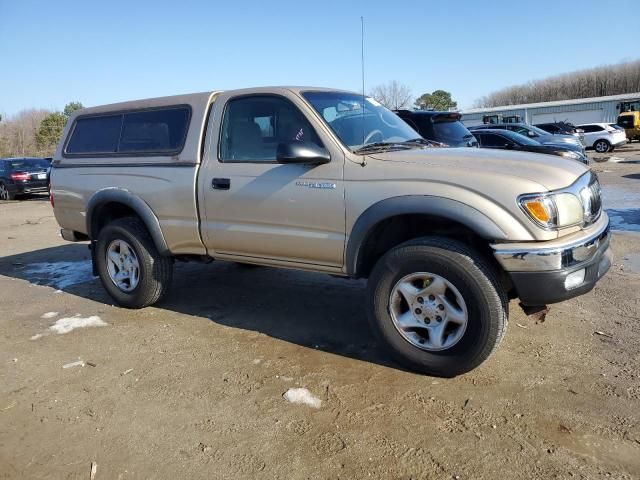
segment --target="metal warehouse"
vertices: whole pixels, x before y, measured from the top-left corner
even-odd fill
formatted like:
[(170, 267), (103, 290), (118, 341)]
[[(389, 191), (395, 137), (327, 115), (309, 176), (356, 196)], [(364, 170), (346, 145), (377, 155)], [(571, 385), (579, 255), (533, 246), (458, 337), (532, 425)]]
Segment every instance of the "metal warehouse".
[(462, 112), (462, 121), (468, 126), (483, 124), (483, 116), (489, 115), (512, 116), (520, 116), (520, 121), (532, 124), (547, 123), (565, 121), (577, 125), (587, 123), (615, 123), (619, 114), (624, 111), (640, 111), (640, 92), (637, 93), (547, 102), (505, 106), (499, 107), (470, 109)]

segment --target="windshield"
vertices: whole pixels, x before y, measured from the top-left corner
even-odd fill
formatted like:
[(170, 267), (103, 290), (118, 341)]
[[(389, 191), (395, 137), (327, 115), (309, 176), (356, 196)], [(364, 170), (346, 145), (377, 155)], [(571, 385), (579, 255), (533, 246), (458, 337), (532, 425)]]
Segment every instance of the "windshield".
[(449, 144), (454, 145), (472, 137), (472, 135), (469, 131), (461, 122), (448, 120), (439, 122), (436, 120), (433, 125), (434, 133), (437, 141), (443, 142)]
[(509, 138), (515, 142), (521, 145), (534, 146), (540, 146), (541, 143), (529, 137), (525, 134), (522, 134), (510, 131), (502, 131), (501, 134)]
[(622, 115), (618, 117), (617, 121), (618, 125), (623, 127), (625, 128), (632, 129), (634, 125), (634, 117), (630, 115)]
[(47, 170), (50, 166), (49, 160), (41, 159), (18, 159), (14, 160), (10, 160), (9, 163), (11, 169), (15, 171), (36, 170), (34, 169), (43, 170)]
[(539, 128), (532, 125), (528, 125), (527, 128), (528, 129), (540, 135), (546, 136), (550, 132), (547, 132)]
[(351, 93), (335, 92), (306, 92), (302, 95), (322, 117), (342, 142), (346, 146), (354, 152), (366, 145), (382, 143), (400, 143), (420, 138), (420, 135), (396, 115), (371, 98)]

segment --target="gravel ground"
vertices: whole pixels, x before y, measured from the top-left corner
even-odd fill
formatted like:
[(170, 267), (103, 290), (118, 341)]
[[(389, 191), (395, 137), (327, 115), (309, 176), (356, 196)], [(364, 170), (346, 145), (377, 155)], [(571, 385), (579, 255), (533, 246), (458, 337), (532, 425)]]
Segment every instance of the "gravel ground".
[[(178, 264), (171, 294), (158, 306), (133, 312), (113, 306), (91, 273), (87, 245), (63, 242), (48, 203), (44, 197), (0, 204), (0, 479), (89, 478), (93, 464), (96, 479), (174, 478), (205, 479), (409, 478), (462, 479), (529, 478), (640, 478), (640, 469), (640, 191), (640, 150), (635, 143), (593, 163), (603, 185), (606, 206), (614, 220), (614, 267), (591, 294), (553, 306), (545, 324), (533, 324), (513, 301), (509, 331), (499, 351), (476, 371), (448, 380), (413, 374), (392, 363), (368, 332), (363, 305), (364, 283), (315, 274), (214, 262), (210, 265)], [(291, 396), (312, 404), (293, 404), (282, 397), (289, 388), (307, 388)]]

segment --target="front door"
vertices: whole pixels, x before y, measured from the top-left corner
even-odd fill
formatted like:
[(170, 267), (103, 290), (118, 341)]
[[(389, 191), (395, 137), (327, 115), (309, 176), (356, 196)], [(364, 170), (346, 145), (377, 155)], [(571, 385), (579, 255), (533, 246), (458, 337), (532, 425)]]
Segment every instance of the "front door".
[[(344, 154), (333, 145), (328, 145), (326, 132), (322, 132), (324, 140), (292, 99), (277, 95), (252, 95), (218, 99), (212, 115), (213, 126), (210, 130), (218, 138), (212, 139), (200, 175), (200, 186), (204, 201), (203, 231), (207, 248), (214, 256), (252, 260), (280, 261), (323, 266), (338, 269), (342, 267), (345, 241), (345, 203), (343, 175)], [(276, 150), (279, 143), (293, 141), (313, 142), (328, 149), (331, 155), (331, 162), (322, 165), (276, 164)]]

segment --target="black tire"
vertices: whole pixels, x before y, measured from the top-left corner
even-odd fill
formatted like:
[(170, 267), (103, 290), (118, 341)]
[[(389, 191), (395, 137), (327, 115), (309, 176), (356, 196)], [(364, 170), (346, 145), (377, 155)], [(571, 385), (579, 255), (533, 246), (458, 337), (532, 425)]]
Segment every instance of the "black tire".
[(11, 192), (3, 182), (0, 182), (0, 200), (10, 201), (15, 199), (15, 192)]
[[(368, 316), (373, 329), (378, 337), (398, 362), (413, 370), (434, 376), (451, 377), (473, 370), (490, 356), (500, 343), (506, 331), (508, 320), (508, 301), (505, 290), (500, 287), (494, 268), (478, 253), (462, 242), (440, 237), (425, 237), (402, 244), (386, 253), (376, 264), (368, 280)], [(414, 272), (427, 272), (441, 276), (457, 288), (467, 306), (468, 316), (466, 330), (458, 342), (446, 350), (426, 351), (413, 345), (401, 335), (394, 325), (390, 313), (389, 300), (394, 285), (402, 278)]]
[[(105, 289), (118, 305), (128, 308), (138, 309), (154, 304), (162, 298), (168, 290), (172, 279), (173, 269), (173, 262), (172, 258), (160, 255), (149, 233), (140, 219), (133, 217), (127, 217), (118, 219), (108, 224), (100, 231), (96, 244), (96, 254), (95, 258), (100, 279)], [(140, 269), (139, 280), (137, 286), (129, 292), (122, 291), (111, 279), (108, 272), (106, 255), (109, 244), (115, 240), (124, 240), (132, 247), (138, 260)]]
[(598, 153), (604, 153), (608, 152), (611, 147), (610, 143), (607, 140), (603, 139), (598, 139), (593, 145), (594, 150)]

